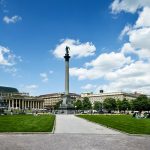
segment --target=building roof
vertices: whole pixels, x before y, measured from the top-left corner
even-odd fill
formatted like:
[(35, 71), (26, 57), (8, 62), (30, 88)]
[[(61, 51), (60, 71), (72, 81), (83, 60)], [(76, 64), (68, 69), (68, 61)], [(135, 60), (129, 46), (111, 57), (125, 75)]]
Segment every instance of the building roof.
[(19, 92), (18, 89), (12, 87), (8, 87), (0, 86), (0, 92), (11, 93), (18, 93)]
[[(103, 96), (116, 96), (116, 95), (125, 95), (125, 96), (135, 97), (135, 98), (139, 96), (139, 94), (136, 93), (126, 93), (126, 92), (109, 92), (109, 93), (98, 93), (98, 94), (93, 94), (93, 93), (83, 93), (81, 94), (81, 97), (86, 97), (87, 96), (87, 97), (103, 97)], [(141, 94), (140, 95), (141, 95)]]
[[(38, 97), (43, 97), (56, 96), (62, 96), (66, 93), (52, 93), (48, 94), (41, 95)], [(69, 93), (70, 96), (81, 96), (79, 94), (73, 93)]]

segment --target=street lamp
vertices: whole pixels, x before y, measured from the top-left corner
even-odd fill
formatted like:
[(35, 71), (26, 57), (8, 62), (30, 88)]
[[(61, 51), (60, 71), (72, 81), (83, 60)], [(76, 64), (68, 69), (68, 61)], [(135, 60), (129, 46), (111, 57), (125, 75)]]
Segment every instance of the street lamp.
[(93, 111), (94, 103), (92, 103), (92, 109), (91, 114), (93, 114)]
[(76, 115), (76, 110), (77, 106), (75, 104), (75, 113)]

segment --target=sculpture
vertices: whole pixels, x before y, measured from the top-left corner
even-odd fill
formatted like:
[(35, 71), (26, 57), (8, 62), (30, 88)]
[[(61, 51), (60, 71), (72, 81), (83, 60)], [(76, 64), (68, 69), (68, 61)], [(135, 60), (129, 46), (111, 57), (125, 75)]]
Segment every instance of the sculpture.
[(66, 46), (66, 54), (69, 55), (69, 53), (70, 47)]

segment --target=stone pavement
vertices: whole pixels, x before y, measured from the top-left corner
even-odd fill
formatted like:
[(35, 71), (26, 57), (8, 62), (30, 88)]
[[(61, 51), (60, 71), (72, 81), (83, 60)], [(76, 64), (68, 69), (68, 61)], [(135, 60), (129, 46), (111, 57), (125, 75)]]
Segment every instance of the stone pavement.
[(91, 134), (121, 134), (120, 132), (110, 129), (94, 123), (88, 121), (84, 119), (82, 119), (73, 115), (56, 115), (56, 122), (55, 133), (77, 133), (84, 134), (82, 133)]
[(113, 135), (109, 134), (110, 135), (98, 134), (11, 134), (13, 135), (7, 134), (0, 134), (0, 150), (150, 150), (150, 137), (136, 136), (130, 136), (122, 134), (117, 134)]

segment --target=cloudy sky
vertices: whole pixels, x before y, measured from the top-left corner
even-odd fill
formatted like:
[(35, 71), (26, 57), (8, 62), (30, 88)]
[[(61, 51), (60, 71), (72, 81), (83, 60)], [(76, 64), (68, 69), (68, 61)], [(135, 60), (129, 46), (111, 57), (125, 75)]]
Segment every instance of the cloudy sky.
[(30, 92), (31, 95), (37, 95), (55, 92), (64, 92), (64, 62), (63, 57), (66, 45), (70, 47), (70, 53), (71, 57), (70, 66), (70, 92), (74, 92), (78, 93), (94, 91), (95, 93), (102, 89), (106, 92), (114, 91), (140, 92), (149, 94), (150, 88), (150, 0), (66, 0), (4, 0), (0, 0), (0, 85), (5, 86), (10, 86), (18, 88), (22, 92)]

